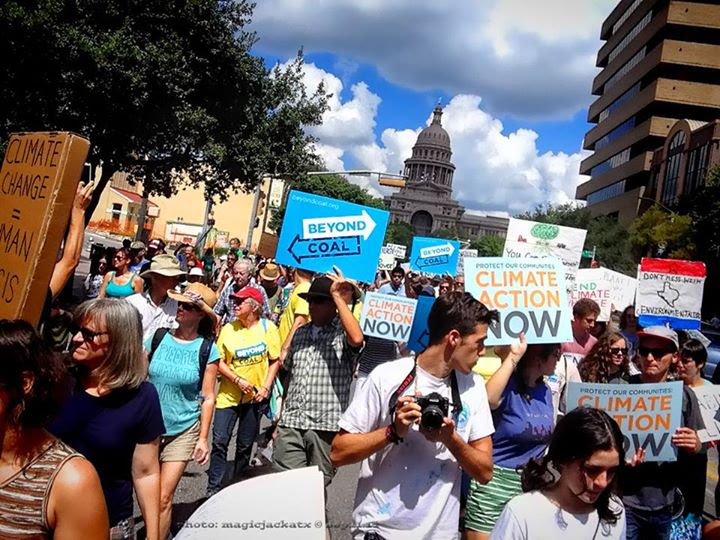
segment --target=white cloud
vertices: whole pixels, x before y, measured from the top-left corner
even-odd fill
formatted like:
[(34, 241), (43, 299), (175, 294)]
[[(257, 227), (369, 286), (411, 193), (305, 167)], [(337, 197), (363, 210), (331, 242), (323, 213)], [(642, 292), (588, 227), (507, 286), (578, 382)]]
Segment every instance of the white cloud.
[[(576, 187), (584, 178), (578, 174), (580, 161), (586, 156), (580, 152), (572, 154), (548, 152), (540, 154), (537, 145), (538, 133), (524, 128), (505, 134), (502, 122), (483, 109), (481, 97), (474, 95), (456, 95), (445, 108), (442, 121), (451, 138), (453, 155), (452, 160), (456, 167), (453, 196), (471, 211), (507, 212), (515, 214), (545, 203), (563, 203), (573, 200)], [(352, 98), (343, 102), (340, 97), (343, 87), (340, 79), (309, 63), (305, 68), (305, 83), (313, 90), (322, 79), (334, 94), (321, 125), (310, 130), (318, 139), (317, 149), (330, 170), (346, 169), (351, 162), (359, 168), (394, 173), (401, 171), (423, 125), (415, 129), (385, 129), (376, 142), (374, 131), (379, 99), (362, 81), (352, 87)], [(375, 195), (388, 194), (393, 191), (378, 185), (376, 177), (351, 177), (353, 181), (367, 188)]]
[(432, 0), (263, 0), (256, 9), (252, 24), (260, 39), (258, 49), (288, 57), (301, 46), (308, 52), (330, 52), (342, 58), (339, 72), (345, 80), (358, 61), (376, 66), (381, 76), (392, 83), (423, 91), (440, 89), (451, 95), (471, 94), (484, 96), (486, 110), (495, 115), (511, 114), (520, 118), (567, 118), (591, 102), (590, 85), (595, 72), (594, 59), (600, 45), (599, 36), (602, 21), (614, 7), (616, 0), (484, 0), (456, 2), (440, 2)]

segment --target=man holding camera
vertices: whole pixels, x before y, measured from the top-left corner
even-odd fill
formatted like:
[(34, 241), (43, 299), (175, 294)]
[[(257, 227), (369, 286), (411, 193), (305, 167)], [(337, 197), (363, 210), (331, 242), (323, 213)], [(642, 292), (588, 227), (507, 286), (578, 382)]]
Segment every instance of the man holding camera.
[(492, 446), (490, 436), (494, 430), (483, 379), (471, 371), (482, 354), (489, 324), (497, 320), (497, 312), (488, 310), (484, 305), (465, 293), (450, 293), (435, 300), (428, 319), (430, 345), (415, 359), (405, 358), (378, 366), (358, 390), (339, 423), (341, 430), (333, 442), (330, 458), (336, 467), (362, 461), (353, 514), (353, 538), (370, 540), (388, 538), (457, 538), (458, 529), (461, 469), (481, 483), (487, 483), (492, 477)]

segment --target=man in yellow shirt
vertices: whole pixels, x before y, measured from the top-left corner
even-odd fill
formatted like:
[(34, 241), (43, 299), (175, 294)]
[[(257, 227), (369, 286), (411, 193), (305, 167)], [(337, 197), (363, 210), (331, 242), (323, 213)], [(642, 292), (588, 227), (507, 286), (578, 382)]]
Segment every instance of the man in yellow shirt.
[[(211, 458), (208, 473), (207, 496), (211, 496), (222, 488), (225, 482), (229, 483), (237, 479), (249, 462), (254, 441), (258, 434), (261, 404), (269, 398), (271, 389), (279, 368), (280, 340), (277, 329), (272, 322), (261, 318), (263, 298), (259, 290), (250, 285), (232, 294), (235, 304), (235, 321), (224, 326), (220, 333), (217, 344), (220, 355), (218, 371), (222, 377), (216, 401)], [(231, 470), (226, 470), (226, 460), (228, 445), (236, 422), (239, 422), (234, 464)]]
[(294, 334), (297, 329), (309, 321), (309, 304), (302, 296), (308, 292), (313, 277), (313, 273), (302, 269), (295, 269), (295, 286), (290, 295), (288, 303), (279, 321), (279, 335), (282, 347), (280, 358), (282, 364), (288, 350)]

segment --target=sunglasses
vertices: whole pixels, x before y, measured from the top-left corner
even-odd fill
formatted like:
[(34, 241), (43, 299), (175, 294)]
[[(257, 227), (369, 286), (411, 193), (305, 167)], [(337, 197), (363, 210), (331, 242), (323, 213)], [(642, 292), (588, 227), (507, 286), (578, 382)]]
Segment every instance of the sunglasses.
[(178, 302), (178, 308), (182, 307), (184, 310), (191, 311), (199, 311), (200, 309), (199, 307), (194, 304), (187, 302)]
[(660, 358), (666, 355), (675, 352), (666, 348), (652, 348), (640, 346), (638, 349), (639, 354), (646, 357), (651, 354), (655, 358)]
[(85, 327), (82, 327), (76, 324), (72, 324), (70, 327), (70, 331), (72, 335), (76, 335), (80, 333), (82, 337), (84, 342), (89, 342), (93, 341), (97, 336), (104, 335), (108, 335), (108, 332), (95, 332)]
[(627, 347), (611, 347), (609, 350), (612, 356), (613, 355), (627, 355), (629, 350)]

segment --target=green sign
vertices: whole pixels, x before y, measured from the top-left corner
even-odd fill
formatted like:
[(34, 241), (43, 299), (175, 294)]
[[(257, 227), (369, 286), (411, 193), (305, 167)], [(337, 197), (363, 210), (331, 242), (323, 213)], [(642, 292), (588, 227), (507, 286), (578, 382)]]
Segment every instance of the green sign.
[(583, 250), (582, 253), (582, 257), (591, 258), (594, 256), (594, 252), (591, 250)]

